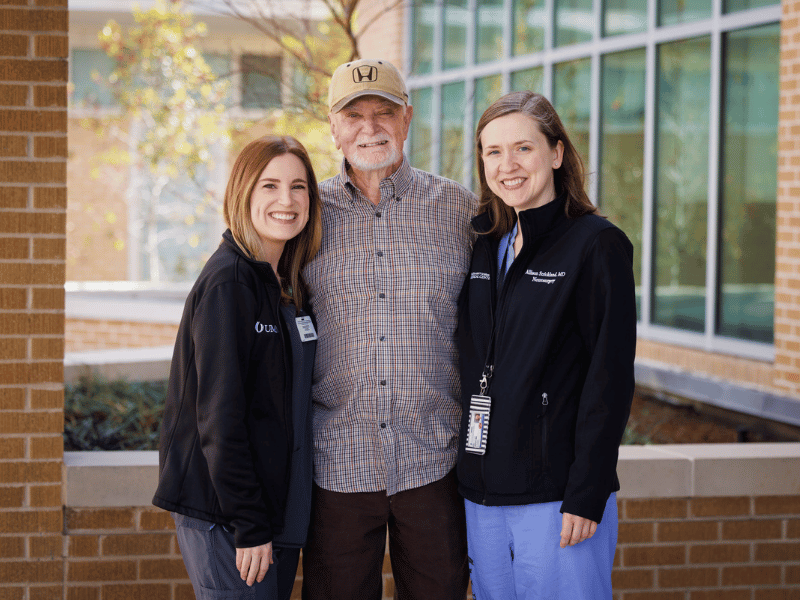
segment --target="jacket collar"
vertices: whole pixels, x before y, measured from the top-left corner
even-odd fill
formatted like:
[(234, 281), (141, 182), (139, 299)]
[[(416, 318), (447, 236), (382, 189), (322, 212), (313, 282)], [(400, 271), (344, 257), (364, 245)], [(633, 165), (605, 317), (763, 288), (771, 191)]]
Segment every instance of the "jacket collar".
[(276, 274), (269, 262), (255, 260), (250, 254), (245, 252), (236, 242), (229, 228), (223, 234), (223, 241), (226, 245), (243, 259), (252, 265), (254, 269), (261, 273), (266, 283), (277, 286), (279, 285)]
[[(536, 237), (550, 231), (567, 219), (565, 210), (566, 194), (561, 194), (552, 201), (542, 206), (525, 210), (519, 213), (519, 217), (524, 237)], [(487, 210), (473, 218), (472, 223), (473, 227), (477, 233), (485, 233), (491, 228), (492, 224), (491, 214)]]

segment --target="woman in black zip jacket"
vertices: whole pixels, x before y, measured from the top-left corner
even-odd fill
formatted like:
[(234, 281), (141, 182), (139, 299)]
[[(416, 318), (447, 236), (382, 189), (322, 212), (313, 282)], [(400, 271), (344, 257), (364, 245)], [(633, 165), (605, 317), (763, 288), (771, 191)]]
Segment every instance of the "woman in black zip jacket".
[(473, 225), (477, 233), (470, 273), (462, 292), (458, 328), (463, 405), (458, 466), (459, 489), (465, 499), (472, 584), (478, 600), (536, 598), (611, 599), (611, 575), (617, 532), (616, 498), (618, 449), (628, 417), (634, 388), (633, 366), (636, 340), (636, 316), (631, 244), (623, 232), (600, 216), (585, 194), (582, 162), (551, 103), (541, 94), (517, 91), (500, 98), (481, 115), (476, 134), (481, 200)]
[(224, 216), (228, 227), (217, 250), (208, 260), (187, 299), (174, 350), (159, 449), (159, 484), (152, 503), (173, 513), (180, 549), (198, 600), (249, 598), (262, 600), (289, 599), (309, 521), (312, 474), (310, 424), (310, 386), (316, 335), (310, 316), (303, 310), (307, 292), (301, 272), (319, 249), (321, 234), (321, 204), (316, 180), (306, 149), (292, 137), (267, 136), (247, 144), (235, 161), (224, 198)]

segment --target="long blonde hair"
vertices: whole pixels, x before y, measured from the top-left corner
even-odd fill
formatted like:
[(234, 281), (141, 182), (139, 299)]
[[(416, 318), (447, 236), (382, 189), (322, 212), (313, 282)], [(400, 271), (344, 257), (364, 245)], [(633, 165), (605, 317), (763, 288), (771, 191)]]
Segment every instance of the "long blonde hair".
[(290, 136), (268, 135), (253, 141), (243, 148), (234, 163), (225, 194), (223, 208), (225, 221), (235, 241), (242, 251), (257, 260), (264, 260), (261, 242), (252, 222), (251, 215), (250, 198), (260, 175), (273, 158), (287, 154), (292, 154), (300, 159), (305, 168), (308, 182), (309, 204), (309, 220), (301, 232), (286, 243), (277, 268), (282, 284), (282, 298), (284, 302), (294, 304), (298, 310), (302, 308), (308, 292), (302, 273), (305, 266), (316, 254), (320, 246), (322, 233), (321, 202), (316, 177), (307, 151), (298, 140)]

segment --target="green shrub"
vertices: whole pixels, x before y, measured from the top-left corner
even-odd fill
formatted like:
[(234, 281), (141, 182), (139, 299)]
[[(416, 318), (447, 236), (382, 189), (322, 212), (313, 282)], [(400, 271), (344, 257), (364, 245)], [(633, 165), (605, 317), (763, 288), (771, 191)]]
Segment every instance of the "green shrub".
[(121, 379), (109, 381), (97, 376), (83, 376), (77, 383), (65, 385), (65, 425), (64, 434), (65, 450), (153, 450), (157, 449), (167, 385), (167, 381), (145, 382), (128, 382)]

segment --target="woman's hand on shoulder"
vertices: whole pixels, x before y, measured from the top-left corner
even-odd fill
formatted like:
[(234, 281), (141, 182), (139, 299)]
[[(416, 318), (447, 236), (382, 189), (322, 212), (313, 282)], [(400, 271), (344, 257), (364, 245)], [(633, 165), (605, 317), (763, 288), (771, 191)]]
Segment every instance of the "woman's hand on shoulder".
[(248, 586), (252, 586), (255, 582), (262, 582), (269, 568), (269, 564), (273, 564), (272, 551), (272, 542), (258, 546), (247, 548), (236, 548), (236, 567), (240, 574), (241, 578), (245, 581)]
[(560, 547), (573, 546), (592, 537), (597, 529), (597, 523), (588, 519), (567, 513), (563, 513), (562, 518), (562, 526), (560, 543)]

